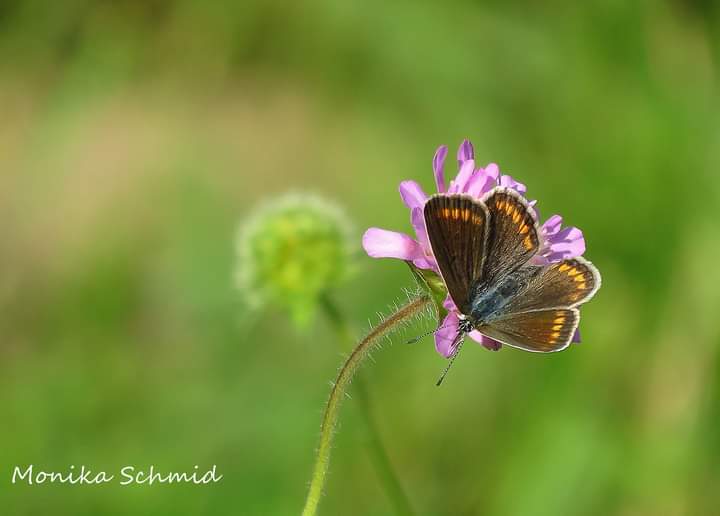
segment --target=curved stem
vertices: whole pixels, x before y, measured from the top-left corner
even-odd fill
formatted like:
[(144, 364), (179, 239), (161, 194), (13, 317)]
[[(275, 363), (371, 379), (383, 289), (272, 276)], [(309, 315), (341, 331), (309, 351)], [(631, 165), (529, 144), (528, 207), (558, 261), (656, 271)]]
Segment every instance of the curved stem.
[[(388, 454), (382, 441), (379, 429), (371, 409), (369, 392), (362, 372), (358, 371), (355, 376), (353, 389), (357, 396), (357, 406), (365, 424), (367, 435), (367, 443), (373, 464), (388, 498), (393, 505), (396, 514), (404, 516), (412, 516), (414, 513), (408, 497), (404, 491), (397, 475), (394, 470)], [(321, 305), (327, 317), (340, 340), (353, 343), (353, 332), (337, 305), (327, 296), (322, 296)]]
[(369, 351), (379, 343), (381, 339), (396, 330), (404, 323), (421, 313), (431, 302), (429, 296), (421, 296), (410, 301), (387, 317), (374, 328), (359, 342), (342, 367), (331, 391), (322, 420), (320, 440), (318, 448), (309, 490), (302, 516), (315, 516), (323, 489), (328, 468), (333, 434), (337, 422), (340, 404), (356, 370)]

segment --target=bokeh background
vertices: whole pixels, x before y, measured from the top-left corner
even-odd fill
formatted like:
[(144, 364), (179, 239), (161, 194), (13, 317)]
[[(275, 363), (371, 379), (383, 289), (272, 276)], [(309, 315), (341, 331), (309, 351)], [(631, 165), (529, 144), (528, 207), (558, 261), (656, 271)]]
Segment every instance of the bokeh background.
[[(290, 190), (314, 191), (344, 206), (356, 228), (356, 274), (331, 293), (358, 334), (413, 284), (403, 263), (363, 257), (358, 239), (368, 225), (410, 232), (409, 216), (396, 191), (400, 180), (412, 178), (432, 190), (431, 155), (444, 142), (454, 150), (465, 136), (474, 142), (479, 163), (494, 161), (527, 185), (545, 214), (558, 213), (585, 231), (589, 256), (604, 274), (604, 287), (583, 312), (583, 344), (549, 358), (505, 348), (496, 354), (469, 344), (441, 389), (433, 385), (444, 363), (428, 339), (415, 346), (402, 346), (402, 339), (428, 329), (430, 321), (408, 328), (363, 371), (380, 433), (404, 489), (417, 515), (707, 515), (720, 511), (720, 378), (720, 271), (717, 264), (720, 247), (720, 8), (711, 1), (549, 3), (465, 2), (111, 2), (70, 0), (62, 2), (1, 2), (0, 15), (0, 499), (3, 515), (223, 514), (280, 515), (299, 513), (305, 496), (324, 401), (345, 349), (322, 316), (300, 331), (281, 309), (250, 310), (233, 281), (237, 227), (265, 199)], [(345, 403), (321, 515), (394, 515), (367, 451), (367, 433), (353, 399)], [(9, 483), (13, 466), (65, 471), (73, 464), (112, 472), (125, 465), (179, 472), (216, 464), (224, 480), (211, 486), (20, 486)]]

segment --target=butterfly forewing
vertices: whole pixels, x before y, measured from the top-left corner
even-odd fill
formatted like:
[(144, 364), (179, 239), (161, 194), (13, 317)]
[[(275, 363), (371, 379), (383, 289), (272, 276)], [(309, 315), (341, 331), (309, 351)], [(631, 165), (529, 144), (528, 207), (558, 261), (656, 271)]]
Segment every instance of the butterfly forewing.
[(469, 197), (462, 195), (436, 195), (429, 199), (424, 208), (424, 216), (429, 240), (439, 268), (450, 295), (461, 313), (468, 313), (470, 286), (478, 282), (481, 278), (486, 247), (488, 214), (485, 206)]
[(569, 344), (579, 323), (579, 311), (575, 309), (562, 308), (556, 309), (508, 314), (498, 319), (483, 325), (479, 328), (480, 332), (494, 339), (511, 346), (534, 352), (550, 352), (562, 350)]
[(574, 307), (586, 302), (591, 298), (600, 286), (601, 280), (598, 270), (589, 262), (582, 258), (568, 259), (539, 268), (538, 273), (533, 275), (524, 291), (512, 299), (504, 308), (503, 312), (507, 313), (549, 309), (549, 308)]
[(534, 216), (531, 212), (526, 200), (516, 192), (507, 188), (498, 187), (491, 191), (484, 199), (484, 203), (487, 207), (489, 214), (487, 249), (487, 254), (484, 265), (483, 275), (486, 285), (490, 285), (503, 275), (515, 270), (528, 262), (538, 250), (539, 244), (537, 224)]

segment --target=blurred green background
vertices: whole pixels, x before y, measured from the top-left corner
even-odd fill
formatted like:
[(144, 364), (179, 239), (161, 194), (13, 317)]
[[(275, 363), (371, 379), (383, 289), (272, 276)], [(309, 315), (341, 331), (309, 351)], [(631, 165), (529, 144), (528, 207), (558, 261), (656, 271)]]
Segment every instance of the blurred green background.
[[(559, 355), (539, 356), (506, 348), (495, 354), (470, 344), (441, 389), (433, 385), (444, 363), (428, 339), (412, 347), (399, 342), (430, 327), (419, 323), (380, 351), (364, 372), (380, 434), (417, 515), (717, 515), (720, 507), (720, 354), (720, 219), (720, 8), (711, 1), (537, 3), (475, 2), (116, 2), (66, 1), (0, 3), (0, 441), (0, 503), (4, 515), (220, 514), (279, 515), (300, 513), (309, 480), (321, 411), (343, 354), (330, 325), (320, 317), (305, 331), (296, 330), (280, 310), (249, 311), (234, 283), (236, 228), (262, 200), (292, 189), (319, 193), (343, 205), (355, 224), (357, 274), (332, 294), (359, 333), (413, 284), (403, 263), (363, 257), (358, 239), (368, 225), (410, 232), (409, 216), (396, 191), (400, 180), (413, 178), (432, 191), (431, 158), (438, 144), (450, 144), (449, 170), (454, 170), (454, 151), (464, 136), (473, 141), (479, 163), (494, 162), (526, 184), (545, 216), (556, 212), (585, 232), (589, 257), (603, 271), (604, 287), (583, 312), (583, 343)], [(394, 512), (369, 459), (363, 422), (352, 399), (344, 405), (321, 515), (388, 515)], [(13, 466), (65, 471), (73, 464), (112, 472), (125, 465), (176, 472), (217, 465), (223, 482), (207, 486), (22, 486), (9, 483)]]

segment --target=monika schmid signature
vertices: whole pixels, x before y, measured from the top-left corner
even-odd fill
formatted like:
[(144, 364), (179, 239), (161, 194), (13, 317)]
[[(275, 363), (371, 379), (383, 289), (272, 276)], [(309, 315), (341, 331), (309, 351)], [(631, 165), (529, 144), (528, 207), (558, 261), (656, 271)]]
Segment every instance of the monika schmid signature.
[(78, 469), (73, 464), (65, 472), (40, 470), (31, 464), (25, 467), (15, 466), (12, 473), (11, 483), (32, 485), (51, 484), (92, 485), (116, 482), (123, 486), (136, 485), (171, 484), (194, 484), (198, 485), (218, 483), (224, 476), (217, 473), (216, 465), (205, 471), (201, 471), (198, 465), (194, 466), (192, 471), (180, 472), (167, 472), (157, 471), (153, 465), (146, 469), (141, 469), (134, 466), (124, 466), (118, 472), (94, 471), (82, 464)]

